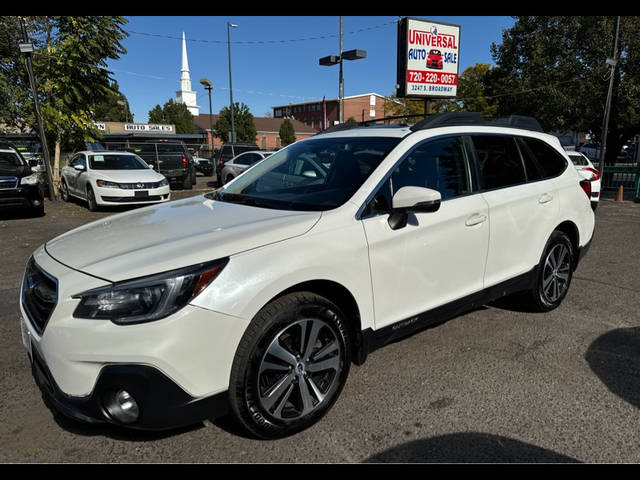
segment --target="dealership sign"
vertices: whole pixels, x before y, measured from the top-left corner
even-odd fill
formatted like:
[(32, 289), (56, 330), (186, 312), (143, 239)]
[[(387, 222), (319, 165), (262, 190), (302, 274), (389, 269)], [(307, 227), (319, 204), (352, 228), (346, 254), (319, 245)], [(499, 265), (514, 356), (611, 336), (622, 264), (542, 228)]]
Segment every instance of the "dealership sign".
[(458, 72), (460, 57), (460, 26), (412, 18), (401, 18), (398, 27), (397, 91), (398, 98), (412, 97), (427, 98), (454, 98), (457, 92)]

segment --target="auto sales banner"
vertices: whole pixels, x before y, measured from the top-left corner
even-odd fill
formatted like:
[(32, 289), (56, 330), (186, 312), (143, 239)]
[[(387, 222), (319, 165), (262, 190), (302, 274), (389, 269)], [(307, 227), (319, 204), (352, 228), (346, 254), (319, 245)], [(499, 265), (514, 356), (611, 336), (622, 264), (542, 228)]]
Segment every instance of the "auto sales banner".
[(458, 69), (460, 57), (460, 26), (407, 17), (400, 20), (398, 27), (397, 94), (399, 98), (411, 97), (428, 98), (455, 98), (457, 93)]

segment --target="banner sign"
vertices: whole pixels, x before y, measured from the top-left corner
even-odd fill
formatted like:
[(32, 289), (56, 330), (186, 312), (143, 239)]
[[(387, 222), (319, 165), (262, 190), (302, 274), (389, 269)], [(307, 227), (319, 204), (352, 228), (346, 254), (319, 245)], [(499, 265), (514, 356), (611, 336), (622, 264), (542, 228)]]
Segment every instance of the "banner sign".
[(143, 124), (124, 124), (124, 131), (134, 131), (155, 132), (173, 132), (173, 125)]
[(455, 98), (457, 93), (457, 84), (459, 71), (460, 51), (460, 26), (407, 17), (401, 19), (398, 25), (397, 97), (402, 98), (410, 97), (415, 98)]

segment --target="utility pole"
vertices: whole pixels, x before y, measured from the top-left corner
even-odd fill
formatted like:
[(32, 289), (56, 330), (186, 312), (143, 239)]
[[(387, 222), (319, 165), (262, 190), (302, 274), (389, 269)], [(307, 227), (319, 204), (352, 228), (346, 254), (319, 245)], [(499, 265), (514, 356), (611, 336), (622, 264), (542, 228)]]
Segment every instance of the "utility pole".
[(56, 200), (53, 183), (49, 152), (41, 115), (39, 105), (36, 81), (33, 71), (31, 55), (33, 51), (33, 45), (29, 40), (23, 16), (19, 18), (23, 36), (23, 43), (20, 43), (20, 51), (25, 55), (27, 71), (34, 101), (35, 111), (39, 130), (39, 134), (44, 157), (44, 161), (49, 187), (49, 198), (52, 202)]
[(343, 18), (344, 17), (340, 16), (339, 27), (339, 54), (340, 58), (339, 65), (339, 123), (343, 124), (344, 120), (344, 90), (343, 67)]
[(234, 148), (234, 144), (236, 140), (234, 120), (234, 108), (232, 90), (232, 83), (231, 64), (230, 41), (230, 27), (237, 28), (238, 26), (227, 21), (228, 47), (228, 61), (230, 93), (231, 125), (231, 143), (232, 155), (235, 156)]
[(620, 21), (620, 16), (618, 16), (617, 21), (613, 53), (613, 57), (606, 60), (606, 63), (611, 66), (610, 79), (605, 109), (604, 122), (602, 132), (602, 145), (599, 163), (599, 170), (603, 175), (604, 171), (604, 165), (605, 161), (607, 137), (612, 97), (615, 68), (617, 64), (617, 49)]

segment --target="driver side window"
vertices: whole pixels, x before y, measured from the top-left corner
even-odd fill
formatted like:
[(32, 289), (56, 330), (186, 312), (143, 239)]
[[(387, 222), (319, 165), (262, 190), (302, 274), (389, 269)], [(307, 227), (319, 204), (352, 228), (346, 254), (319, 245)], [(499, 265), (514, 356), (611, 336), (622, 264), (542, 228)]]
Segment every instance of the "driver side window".
[(428, 188), (439, 191), (443, 201), (465, 194), (470, 193), (471, 189), (465, 152), (462, 137), (448, 137), (423, 143), (410, 152), (395, 169), (389, 178), (381, 187), (363, 212), (363, 216), (368, 216), (387, 213), (391, 209), (393, 195), (401, 188), (407, 186), (415, 186)]

